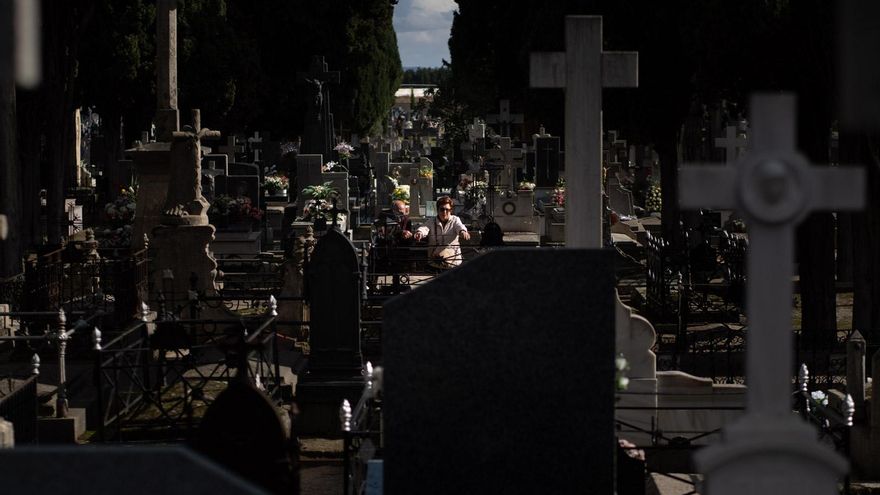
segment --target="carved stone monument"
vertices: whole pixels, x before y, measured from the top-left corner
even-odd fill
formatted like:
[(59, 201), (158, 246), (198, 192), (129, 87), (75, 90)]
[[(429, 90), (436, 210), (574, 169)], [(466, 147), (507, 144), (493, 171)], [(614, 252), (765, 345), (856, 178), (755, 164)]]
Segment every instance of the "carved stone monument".
[(837, 480), (846, 472), (846, 461), (828, 447), (818, 442), (815, 429), (791, 413), (791, 399), (793, 368), (791, 318), (793, 246), (795, 225), (811, 211), (824, 209), (849, 210), (860, 208), (864, 202), (864, 170), (852, 168), (812, 167), (796, 147), (795, 99), (793, 95), (759, 95), (751, 97), (750, 112), (754, 125), (749, 153), (732, 166), (703, 165), (696, 167), (683, 167), (680, 173), (680, 201), (682, 208), (735, 208), (746, 216), (749, 232), (747, 311), (750, 327), (747, 348), (747, 412), (741, 419), (725, 429), (725, 441), (699, 451), (694, 458), (706, 478), (706, 491), (715, 495), (754, 493), (838, 494)]

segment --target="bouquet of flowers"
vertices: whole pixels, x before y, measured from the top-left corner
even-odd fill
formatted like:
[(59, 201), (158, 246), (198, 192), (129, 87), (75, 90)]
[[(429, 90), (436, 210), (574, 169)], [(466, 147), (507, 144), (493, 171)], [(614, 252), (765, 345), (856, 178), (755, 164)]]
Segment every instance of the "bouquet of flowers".
[(342, 141), (333, 148), (337, 153), (340, 160), (346, 160), (350, 158), (352, 153), (354, 149), (351, 145), (344, 141)]
[(565, 179), (559, 179), (554, 189), (551, 193), (550, 198), (554, 204), (560, 207), (565, 207)]
[(330, 161), (322, 166), (322, 172), (338, 172), (347, 171), (344, 166), (337, 162), (333, 161)]
[(305, 187), (302, 191), (302, 194), (310, 196), (313, 199), (329, 200), (334, 194), (338, 195), (339, 193), (337, 189), (332, 186), (332, 181), (328, 181), (320, 185), (314, 185)]
[(233, 198), (227, 195), (219, 195), (215, 199), (207, 213), (213, 218), (220, 217), (227, 217), (231, 222), (254, 221), (258, 221), (262, 218), (263, 212), (261, 209), (253, 205), (250, 198), (246, 197)]
[(124, 225), (115, 229), (108, 228), (102, 229), (98, 229), (95, 233), (100, 246), (106, 248), (121, 248), (130, 246), (131, 244), (133, 228), (132, 225)]
[(130, 224), (133, 222), (136, 209), (136, 205), (135, 190), (130, 187), (122, 190), (120, 195), (112, 202), (106, 204), (104, 210), (108, 220), (115, 224)]
[(429, 178), (433, 177), (433, 168), (429, 165), (421, 165), (419, 171), (419, 177), (424, 178)]
[(530, 191), (535, 189), (536, 185), (534, 182), (525, 181), (521, 181), (517, 186), (518, 190), (528, 190)]
[(662, 203), (662, 198), (660, 185), (655, 180), (650, 180), (648, 188), (645, 195), (645, 209), (651, 212), (661, 211)]
[(391, 194), (391, 200), (401, 200), (407, 203), (409, 202), (410, 198), (409, 186), (405, 185), (403, 186), (399, 186), (395, 187)]
[(279, 192), (287, 189), (289, 184), (288, 178), (282, 174), (274, 174), (270, 175), (266, 175), (263, 182), (263, 187), (267, 190), (269, 194), (275, 195)]

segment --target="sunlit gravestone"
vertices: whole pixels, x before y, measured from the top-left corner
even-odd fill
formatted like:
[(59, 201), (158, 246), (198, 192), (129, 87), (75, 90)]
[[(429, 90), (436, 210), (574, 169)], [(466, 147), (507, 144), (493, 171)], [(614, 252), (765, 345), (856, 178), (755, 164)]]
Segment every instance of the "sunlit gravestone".
[(837, 494), (837, 481), (847, 470), (846, 461), (827, 446), (818, 442), (815, 430), (792, 413), (791, 400), (793, 365), (791, 312), (792, 290), (792, 270), (795, 227), (809, 212), (819, 210), (853, 210), (862, 207), (864, 200), (864, 170), (852, 168), (812, 167), (796, 147), (795, 96), (788, 94), (758, 94), (751, 97), (750, 110), (753, 124), (749, 152), (730, 166), (707, 165), (683, 167), (680, 172), (680, 204), (682, 208), (735, 209), (745, 215), (749, 234), (747, 309), (749, 325), (747, 348), (747, 412), (741, 419), (725, 429), (725, 441), (698, 452), (695, 457), (698, 467), (706, 477), (706, 491), (714, 495), (756, 493)]
[(602, 216), (603, 212), (602, 181), (602, 89), (606, 87), (638, 87), (638, 52), (603, 52), (602, 16), (566, 16), (566, 52), (530, 53), (530, 86), (534, 88), (565, 88), (565, 122), (566, 226), (565, 243), (568, 248), (602, 248)]

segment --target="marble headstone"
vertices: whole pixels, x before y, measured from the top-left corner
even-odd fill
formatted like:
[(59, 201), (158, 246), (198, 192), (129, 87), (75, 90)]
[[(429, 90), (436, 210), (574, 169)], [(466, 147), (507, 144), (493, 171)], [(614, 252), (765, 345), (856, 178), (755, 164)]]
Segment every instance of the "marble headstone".
[(384, 481), (386, 494), (426, 493), (568, 493), (577, 487), (596, 493), (613, 493), (614, 415), (614, 273), (612, 252), (596, 250), (542, 250), (513, 249), (489, 252), (386, 304), (383, 328), (385, 456)]

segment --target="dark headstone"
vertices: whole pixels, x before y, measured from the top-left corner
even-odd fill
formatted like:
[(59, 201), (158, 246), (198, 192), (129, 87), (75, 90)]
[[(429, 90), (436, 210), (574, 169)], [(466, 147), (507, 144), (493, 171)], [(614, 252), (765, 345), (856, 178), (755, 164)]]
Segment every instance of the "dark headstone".
[(562, 162), (562, 156), (560, 152), (560, 137), (539, 137), (535, 138), (535, 182), (537, 187), (551, 187), (555, 186), (558, 180)]
[(225, 194), (233, 198), (243, 197), (247, 197), (251, 199), (252, 204), (258, 205), (260, 198), (260, 172), (258, 166), (251, 164), (234, 162), (228, 164), (228, 171), (227, 175), (218, 175), (215, 179), (216, 184), (215, 189), (216, 194)]
[[(163, 493), (188, 493), (261, 494), (266, 492), (191, 450), (178, 446), (122, 446), (62, 446), (18, 447), (11, 449), (0, 449), (0, 477), (3, 481), (3, 493), (25, 493), (33, 495), (86, 492), (97, 495), (153, 495)], [(47, 473), (46, 466), (51, 466), (51, 473)]]
[(278, 410), (265, 394), (248, 382), (235, 380), (215, 399), (202, 420), (193, 447), (204, 455), (248, 480), (274, 493), (298, 493), (298, 480), (296, 442), (285, 429)]
[(310, 323), (309, 342), (311, 351), (308, 364), (308, 373), (297, 381), (296, 400), (301, 412), (298, 421), (299, 431), (303, 434), (336, 435), (340, 433), (337, 412), (343, 399), (348, 399), (352, 404), (356, 403), (363, 387), (361, 375), (362, 357), (360, 346), (360, 276), (358, 259), (355, 248), (349, 239), (335, 229), (329, 229), (316, 245), (308, 266), (306, 296), (310, 305)]
[(422, 493), (613, 493), (614, 463), (614, 273), (612, 252), (595, 250), (535, 250), (515, 249), (489, 252), (415, 290), (385, 303), (383, 328), (385, 456), (385, 494)]

